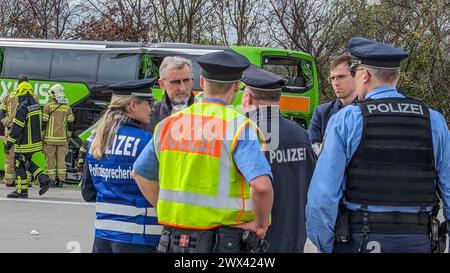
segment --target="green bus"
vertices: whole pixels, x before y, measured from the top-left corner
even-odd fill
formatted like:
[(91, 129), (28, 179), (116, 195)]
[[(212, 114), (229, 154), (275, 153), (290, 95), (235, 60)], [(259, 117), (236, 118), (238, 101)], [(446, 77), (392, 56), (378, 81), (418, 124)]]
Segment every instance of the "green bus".
[[(286, 86), (283, 90), (281, 102), (282, 114), (296, 121), (304, 127), (308, 126), (314, 110), (318, 103), (318, 85), (316, 64), (314, 59), (309, 53), (280, 49), (240, 46), (214, 46), (179, 43), (149, 43), (78, 41), (56, 40), (17, 39), (0, 38), (0, 99), (17, 87), (17, 77), (21, 74), (28, 76), (40, 103), (44, 105), (49, 102), (48, 90), (55, 84), (59, 83), (64, 86), (66, 95), (75, 115), (74, 133), (71, 139), (67, 159), (68, 169), (67, 180), (78, 180), (81, 174), (75, 169), (79, 146), (90, 134), (90, 129), (107, 106), (111, 95), (107, 88), (109, 84), (116, 82), (154, 77), (158, 78), (158, 68), (164, 57), (176, 55), (192, 60), (194, 72), (194, 93), (201, 95), (199, 80), (201, 69), (196, 61), (198, 56), (217, 51), (231, 51), (245, 56), (251, 63), (282, 76), (286, 82)], [(45, 162), (43, 154), (36, 154), (35, 162), (44, 168)], [(156, 100), (160, 100), (164, 94), (156, 85), (153, 92)], [(3, 145), (0, 145), (0, 171), (4, 170), (4, 160)], [(233, 104), (240, 104), (242, 93), (237, 95)]]

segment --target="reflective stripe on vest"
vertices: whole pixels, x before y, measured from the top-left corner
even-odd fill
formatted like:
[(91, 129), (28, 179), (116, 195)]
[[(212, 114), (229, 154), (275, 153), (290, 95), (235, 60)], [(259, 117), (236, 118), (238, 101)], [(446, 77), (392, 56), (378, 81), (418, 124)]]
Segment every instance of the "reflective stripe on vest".
[[(160, 235), (162, 230), (162, 226), (158, 225), (142, 225), (130, 222), (106, 219), (96, 219), (95, 228), (98, 229), (114, 231), (127, 233), (140, 234), (156, 235)], [(96, 205), (96, 213), (100, 213), (114, 215), (129, 217), (143, 216), (150, 217), (156, 217), (156, 209), (152, 207), (146, 208), (139, 208), (132, 206), (111, 203), (97, 202)]]
[(163, 226), (159, 225), (140, 225), (135, 223), (119, 221), (110, 220), (96, 219), (95, 224), (96, 229), (113, 231), (134, 234), (159, 235), (161, 234)]
[(96, 212), (100, 213), (111, 214), (134, 217), (140, 215), (151, 216), (156, 217), (156, 210), (154, 207), (146, 208), (137, 208), (137, 207), (118, 204), (100, 202), (96, 202)]
[[(160, 180), (160, 187), (158, 203), (158, 219), (160, 224), (196, 229), (209, 229), (223, 225), (231, 225), (251, 221), (254, 217), (250, 200), (249, 187), (237, 168), (232, 157), (240, 134), (246, 126), (251, 125), (259, 133), (256, 126), (249, 119), (229, 108), (220, 105), (209, 103), (197, 103), (180, 112), (162, 121), (155, 129), (155, 148), (160, 164), (159, 176)], [(177, 135), (185, 138), (176, 139)]]

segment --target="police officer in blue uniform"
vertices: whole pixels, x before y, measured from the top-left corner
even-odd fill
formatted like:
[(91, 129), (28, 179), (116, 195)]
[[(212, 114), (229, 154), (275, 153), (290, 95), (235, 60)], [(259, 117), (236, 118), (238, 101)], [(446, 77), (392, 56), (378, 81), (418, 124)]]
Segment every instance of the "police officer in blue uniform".
[(252, 65), (244, 72), (242, 82), (246, 85), (242, 100), (242, 108), (246, 115), (256, 123), (267, 140), (265, 155), (271, 167), (273, 175), (274, 201), (271, 216), (272, 221), (265, 238), (269, 244), (266, 252), (302, 253), (306, 242), (305, 213), (306, 201), (309, 184), (313, 173), (316, 161), (316, 156), (313, 150), (306, 130), (293, 121), (281, 117), (279, 103), (284, 82), (279, 76)]
[(350, 73), (349, 68), (351, 64), (351, 55), (341, 55), (332, 60), (330, 67), (330, 79), (335, 94), (337, 98), (329, 102), (318, 105), (318, 106), (314, 111), (308, 131), (312, 145), (317, 154), (320, 154), (320, 152), (327, 124), (332, 115), (344, 107), (350, 104), (356, 100), (356, 96), (354, 79)]
[[(315, 170), (308, 193), (307, 216), (307, 233), (312, 242), (323, 252), (437, 252), (439, 244), (438, 225), (433, 211), (438, 201), (436, 192), (440, 188), (440, 195), (443, 201), (443, 210), (446, 220), (450, 218), (450, 134), (445, 120), (441, 114), (428, 108), (424, 102), (406, 97), (397, 92), (396, 86), (399, 76), (400, 61), (409, 55), (401, 49), (364, 38), (353, 38), (349, 41), (348, 48), (353, 58), (351, 71), (355, 78), (358, 97), (361, 103), (348, 106), (331, 117), (326, 130), (326, 140)], [(441, 230), (441, 235), (446, 233)]]
[(115, 84), (108, 86), (113, 93), (112, 99), (107, 110), (100, 120), (97, 128), (95, 137), (88, 150), (82, 183), (82, 194), (85, 201), (90, 202), (96, 202), (95, 238), (93, 248), (94, 253), (140, 252), (149, 253), (155, 252), (163, 228), (157, 224), (156, 211), (142, 194), (139, 188), (131, 176), (132, 166), (138, 156), (153, 136), (144, 129), (144, 125), (148, 124), (153, 100), (151, 89), (154, 83), (154, 79), (146, 79)]

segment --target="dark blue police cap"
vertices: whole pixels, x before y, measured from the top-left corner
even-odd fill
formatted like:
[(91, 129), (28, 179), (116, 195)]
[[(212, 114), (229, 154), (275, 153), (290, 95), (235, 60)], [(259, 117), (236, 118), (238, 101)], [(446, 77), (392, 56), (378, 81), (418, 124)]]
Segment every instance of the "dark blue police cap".
[(250, 64), (248, 60), (244, 57), (235, 53), (223, 51), (219, 51), (221, 52), (216, 52), (207, 54), (199, 57), (197, 61), (203, 70), (202, 74), (205, 79), (212, 81), (228, 83), (229, 82), (233, 82), (241, 80), (243, 72)]
[(242, 82), (249, 87), (252, 88), (264, 91), (280, 91), (283, 86), (285, 85), (285, 81), (279, 76), (273, 73), (266, 70), (260, 68), (254, 65), (250, 65), (244, 72), (243, 75)]
[(349, 51), (353, 58), (352, 61), (352, 66), (362, 64), (373, 67), (383, 69), (395, 69), (400, 67), (400, 61), (408, 57), (408, 53), (398, 48), (385, 44), (370, 39), (359, 37), (355, 37), (350, 39), (348, 46)]
[(126, 81), (112, 84), (108, 86), (108, 90), (112, 90), (113, 95), (120, 96), (135, 96), (147, 100), (153, 100), (152, 90), (151, 89), (155, 82), (155, 78), (150, 78), (148, 79), (136, 80), (130, 81)]

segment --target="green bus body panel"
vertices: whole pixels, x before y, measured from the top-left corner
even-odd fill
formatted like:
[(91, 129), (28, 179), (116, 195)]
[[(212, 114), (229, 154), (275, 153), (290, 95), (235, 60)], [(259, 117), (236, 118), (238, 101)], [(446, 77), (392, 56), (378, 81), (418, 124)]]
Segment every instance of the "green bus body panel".
[[(313, 77), (313, 84), (310, 90), (303, 93), (289, 93), (283, 92), (281, 96), (304, 97), (309, 98), (309, 111), (305, 112), (291, 111), (282, 110), (282, 114), (286, 117), (297, 117), (305, 119), (308, 126), (309, 126), (312, 115), (319, 102), (318, 89), (318, 83), (316, 63), (313, 57), (309, 54), (302, 52), (294, 51), (283, 49), (275, 49), (254, 47), (242, 46), (230, 46), (231, 49), (240, 54), (248, 58), (251, 63), (259, 67), (262, 67), (262, 61), (264, 56), (273, 56), (294, 57), (311, 62)], [(235, 100), (233, 101), (233, 105), (240, 105), (242, 95), (242, 91), (239, 91), (240, 94), (236, 96)]]
[[(90, 93), (89, 89), (86, 84), (82, 83), (54, 82), (56, 81), (38, 81), (30, 80), (30, 84), (32, 85), (34, 93), (38, 98), (41, 105), (45, 105), (49, 102), (50, 98), (48, 91), (52, 86), (56, 84), (60, 84), (64, 87), (65, 95), (68, 100), (68, 105), (73, 105), (79, 102), (87, 97)], [(6, 93), (14, 91), (17, 87), (17, 79), (5, 78), (0, 78), (0, 83), (1, 91), (0, 97), (3, 98), (6, 94)], [(45, 171), (45, 158), (44, 153), (40, 152), (33, 155), (33, 161), (37, 164)], [(4, 150), (4, 140), (3, 137), (0, 141), (0, 170), (4, 170), (5, 157)]]
[[(73, 105), (79, 102), (89, 96), (90, 92), (88, 87), (83, 83), (58, 82), (52, 81), (38, 81), (30, 80), (30, 84), (32, 85), (34, 93), (38, 98), (41, 105), (47, 104), (50, 100), (50, 96), (48, 92), (51, 87), (56, 84), (61, 84), (64, 88), (65, 95), (68, 100), (68, 105)], [(7, 92), (11, 92), (16, 89), (17, 85), (17, 79), (5, 78), (0, 78), (1, 93), (1, 97), (5, 96)]]
[(153, 87), (152, 89), (152, 93), (155, 99), (155, 101), (159, 102), (162, 98), (163, 96), (163, 92), (161, 88), (157, 87)]
[[(319, 101), (318, 92), (318, 84), (316, 64), (314, 58), (309, 54), (301, 52), (282, 49), (275, 49), (254, 47), (242, 46), (229, 46), (233, 51), (244, 56), (253, 64), (259, 67), (263, 66), (262, 65), (263, 56), (271, 56), (294, 57), (303, 60), (309, 61), (311, 64), (313, 75), (313, 85), (308, 91), (301, 93), (288, 93), (284, 92), (281, 96), (286, 96), (304, 98), (309, 98), (309, 111), (304, 112), (283, 110), (282, 112), (283, 116), (288, 117), (302, 118), (306, 121), (308, 126), (309, 126), (312, 115), (314, 110), (317, 106)], [(240, 89), (231, 105), (235, 105), (237, 110), (240, 110), (241, 101), (243, 93)], [(152, 91), (156, 101), (160, 101), (163, 96), (163, 92), (159, 87), (155, 87)], [(201, 91), (196, 97), (200, 99), (204, 96)], [(91, 134), (88, 133), (86, 137), (87, 137)]]

